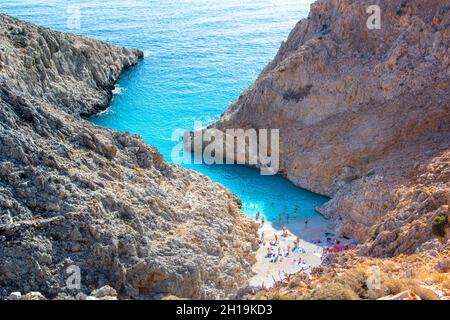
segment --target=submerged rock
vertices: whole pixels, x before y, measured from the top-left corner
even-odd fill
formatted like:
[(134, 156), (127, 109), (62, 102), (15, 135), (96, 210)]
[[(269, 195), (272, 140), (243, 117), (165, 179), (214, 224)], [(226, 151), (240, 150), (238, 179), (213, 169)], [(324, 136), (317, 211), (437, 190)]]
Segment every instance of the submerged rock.
[(201, 174), (168, 164), (154, 147), (145, 144), (141, 137), (91, 125), (82, 118), (108, 107), (114, 84), (123, 70), (137, 63), (143, 55), (141, 51), (118, 47), (84, 37), (61, 33), (26, 23), (5, 15), (0, 16), (0, 296), (6, 296), (13, 291), (38, 291), (50, 299), (58, 296), (84, 298), (84, 294), (108, 284), (112, 287), (93, 291), (95, 296), (109, 296), (116, 292), (126, 298), (153, 298), (155, 293), (190, 298), (224, 298), (232, 296), (252, 275), (253, 251), (256, 245), (256, 225), (239, 210), (235, 197), (227, 190)]

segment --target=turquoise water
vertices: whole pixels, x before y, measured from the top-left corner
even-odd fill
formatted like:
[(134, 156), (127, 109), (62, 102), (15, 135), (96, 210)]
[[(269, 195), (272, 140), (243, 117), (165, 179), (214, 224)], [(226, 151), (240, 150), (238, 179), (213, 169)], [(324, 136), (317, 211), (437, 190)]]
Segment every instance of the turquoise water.
[[(96, 124), (140, 134), (149, 143), (157, 147), (168, 161), (175, 142), (171, 140), (172, 132), (178, 128), (189, 130), (193, 128), (195, 121), (201, 121), (206, 125), (219, 118), (222, 113), (239, 94), (251, 84), (263, 68), (274, 56), (279, 46), (299, 19), (307, 16), (311, 0), (263, 0), (241, 1), (196, 0), (150, 1), (19, 1), (1, 0), (0, 11), (51, 28), (85, 35), (104, 40), (117, 45), (140, 48), (145, 52), (145, 59), (137, 66), (127, 71), (118, 82), (120, 93), (115, 96), (110, 109), (90, 119)], [(283, 208), (292, 213), (294, 206), (299, 206), (299, 216), (322, 220), (313, 210), (313, 204), (319, 205), (325, 202), (326, 198), (298, 188), (279, 176), (261, 176), (258, 170), (236, 165), (186, 165), (186, 167), (203, 173), (232, 190), (243, 202), (243, 210), (252, 217), (256, 211), (261, 211), (269, 220), (273, 220)], [(75, 22), (79, 21), (81, 29), (73, 29)], [(80, 20), (75, 18), (79, 6)]]

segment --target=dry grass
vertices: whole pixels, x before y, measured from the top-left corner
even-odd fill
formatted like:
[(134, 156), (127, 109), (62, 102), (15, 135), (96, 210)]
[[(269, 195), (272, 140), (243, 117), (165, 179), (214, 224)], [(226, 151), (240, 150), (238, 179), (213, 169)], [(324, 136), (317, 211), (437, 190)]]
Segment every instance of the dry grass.
[(335, 282), (344, 286), (350, 289), (354, 292), (359, 296), (363, 295), (367, 289), (366, 287), (367, 276), (365, 268), (356, 268), (348, 271), (343, 274), (335, 279)]
[[(311, 279), (306, 281), (302, 276), (293, 276), (289, 282), (276, 288), (257, 293), (257, 295), (261, 294), (261, 298), (270, 299), (293, 299), (316, 300), (336, 300), (375, 299), (408, 291), (414, 293), (424, 300), (439, 300), (439, 294), (450, 295), (450, 273), (438, 272), (435, 267), (437, 262), (449, 256), (449, 251), (444, 251), (435, 256), (421, 253), (409, 255), (403, 254), (393, 258), (384, 259), (368, 257), (360, 257), (348, 254), (346, 262), (326, 267), (321, 271), (312, 275)], [(379, 268), (381, 279), (380, 288), (371, 288), (367, 281), (372, 276), (371, 269), (374, 265)]]
[(367, 288), (365, 286), (367, 275), (364, 268), (356, 268), (354, 269), (350, 269), (343, 273), (332, 277), (328, 276), (321, 276), (313, 285), (313, 289), (303, 295), (300, 299), (309, 300), (357, 300), (365, 296)]
[(426, 300), (439, 300), (439, 296), (436, 293), (429, 289), (421, 287), (417, 281), (409, 279), (389, 279), (385, 284), (387, 288), (391, 294), (397, 294), (404, 291), (409, 291), (413, 292), (418, 295), (421, 299)]
[(303, 300), (358, 300), (359, 298), (357, 294), (351, 289), (339, 283), (326, 283), (317, 287), (305, 294), (300, 298)]
[(421, 274), (418, 278), (419, 279), (423, 282), (425, 282), (427, 278), (428, 279), (432, 279), (434, 284), (439, 286), (445, 289), (450, 289), (450, 274), (448, 273), (441, 273), (434, 271), (435, 272), (431, 271), (429, 273), (425, 273)]
[(276, 294), (273, 294), (269, 296), (269, 300), (293, 300), (293, 297), (287, 295), (283, 295), (278, 293), (274, 293)]

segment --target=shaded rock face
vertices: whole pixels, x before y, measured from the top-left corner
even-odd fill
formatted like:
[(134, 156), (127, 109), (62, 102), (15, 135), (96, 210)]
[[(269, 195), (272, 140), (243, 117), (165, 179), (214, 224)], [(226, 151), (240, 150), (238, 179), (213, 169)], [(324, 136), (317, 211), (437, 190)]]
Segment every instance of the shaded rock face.
[(431, 221), (439, 211), (448, 212), (450, 165), (450, 101), (448, 91), (450, 83), (449, 68), (450, 10), (447, 1), (406, 1), (400, 0), (378, 1), (381, 9), (381, 29), (369, 30), (366, 26), (368, 1), (320, 0), (313, 4), (308, 18), (300, 21), (282, 44), (275, 58), (261, 73), (254, 84), (239, 97), (213, 126), (220, 130), (232, 128), (280, 129), (280, 167), (283, 174), (298, 186), (333, 197), (320, 211), (325, 215), (340, 221), (340, 231), (361, 241), (368, 241), (366, 252), (376, 255), (389, 255), (411, 251), (421, 243), (431, 237)]
[(66, 280), (73, 274), (73, 264), (81, 269), (81, 292), (87, 293), (109, 284), (123, 297), (150, 298), (168, 294), (193, 298), (223, 298), (232, 296), (250, 278), (257, 227), (239, 209), (237, 200), (229, 191), (202, 175), (168, 164), (156, 149), (144, 143), (140, 137), (92, 125), (80, 117), (94, 113), (107, 107), (115, 81), (124, 69), (138, 62), (143, 52), (113, 46), (83, 37), (55, 32), (26, 23), (5, 15), (0, 15), (0, 297), (15, 291), (25, 292), (39, 291), (49, 298), (62, 294), (77, 295), (79, 290), (66, 288)]

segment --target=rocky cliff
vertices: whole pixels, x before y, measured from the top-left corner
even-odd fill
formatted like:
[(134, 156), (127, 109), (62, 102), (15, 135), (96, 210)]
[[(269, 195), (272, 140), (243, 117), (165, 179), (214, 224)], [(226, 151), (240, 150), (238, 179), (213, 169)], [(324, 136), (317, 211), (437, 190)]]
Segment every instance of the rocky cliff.
[(168, 164), (155, 148), (144, 143), (140, 137), (92, 125), (82, 117), (107, 108), (115, 82), (124, 69), (133, 65), (143, 56), (142, 52), (114, 46), (80, 36), (60, 33), (26, 23), (5, 15), (0, 15), (0, 297), (15, 291), (39, 291), (48, 297), (76, 295), (80, 290), (67, 288), (66, 281), (78, 267), (81, 273), (81, 291), (86, 293), (109, 283), (122, 297), (153, 298), (170, 294), (190, 298), (224, 298), (233, 294), (250, 278), (257, 228), (239, 209), (237, 200), (229, 191), (202, 175)]
[(366, 25), (369, 15), (366, 10), (373, 2), (358, 0), (318, 0), (312, 6), (308, 18), (301, 20), (282, 44), (275, 58), (261, 73), (254, 84), (236, 100), (213, 127), (222, 130), (231, 128), (280, 129), (280, 167), (283, 174), (298, 186), (332, 197), (331, 201), (319, 209), (323, 214), (338, 221), (341, 233), (367, 242), (364, 252), (376, 255), (392, 255), (413, 250), (432, 237), (432, 221), (439, 214), (448, 214), (450, 166), (450, 126), (449, 71), (450, 13), (448, 1), (394, 0), (376, 1), (381, 10), (381, 29), (369, 29)]

